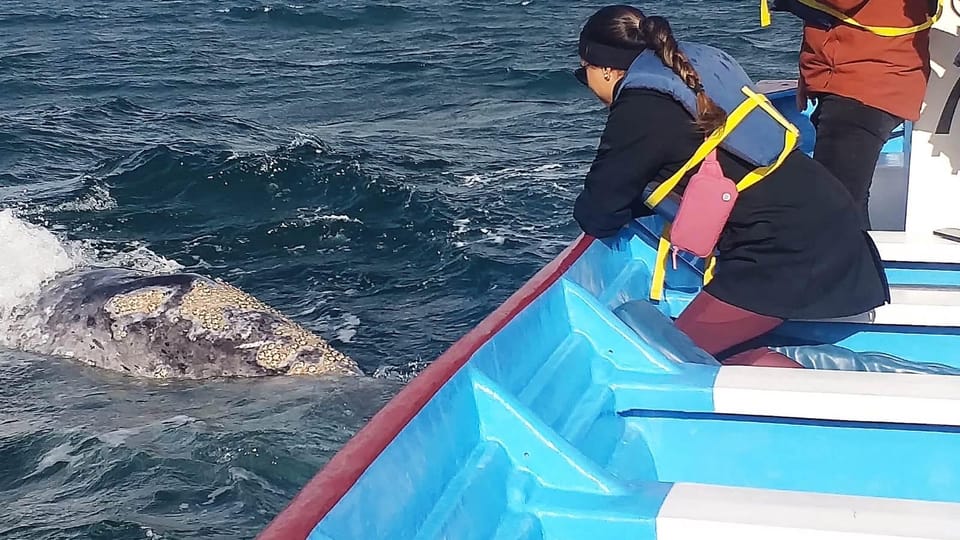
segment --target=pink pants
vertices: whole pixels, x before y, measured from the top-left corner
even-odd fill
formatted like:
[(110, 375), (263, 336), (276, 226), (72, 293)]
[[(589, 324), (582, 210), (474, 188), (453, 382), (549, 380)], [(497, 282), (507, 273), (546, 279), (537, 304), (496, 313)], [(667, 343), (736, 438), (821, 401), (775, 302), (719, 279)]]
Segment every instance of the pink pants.
[[(675, 321), (675, 325), (697, 345), (708, 353), (715, 356), (735, 346), (769, 332), (784, 322), (782, 319), (757, 314), (729, 304), (701, 291)], [(742, 352), (720, 361), (725, 365), (739, 365), (798, 368), (803, 366), (783, 355), (764, 347)]]

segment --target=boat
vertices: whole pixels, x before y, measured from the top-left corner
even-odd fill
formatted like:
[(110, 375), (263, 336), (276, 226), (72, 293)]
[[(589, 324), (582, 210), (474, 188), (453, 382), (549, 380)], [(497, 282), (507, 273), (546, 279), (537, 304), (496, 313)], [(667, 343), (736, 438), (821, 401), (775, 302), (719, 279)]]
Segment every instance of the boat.
[[(862, 317), (787, 323), (776, 332), (774, 346), (812, 370), (721, 366), (671, 324), (700, 288), (703, 263), (688, 257), (669, 273), (662, 301), (649, 301), (650, 267), (660, 226), (670, 213), (639, 219), (613, 240), (578, 238), (499, 307), (413, 379), (344, 446), (257, 537), (264, 540), (432, 539), (569, 540), (613, 538), (657, 539), (960, 539), (960, 376), (960, 244), (937, 234), (958, 218), (952, 208), (960, 192), (952, 161), (960, 160), (957, 120), (939, 121), (957, 93), (957, 69), (936, 72), (922, 120), (904, 125), (884, 148), (870, 212), (886, 230), (873, 231), (891, 284), (892, 302)], [(807, 152), (813, 132), (806, 115), (794, 107), (795, 83), (773, 80), (757, 85), (802, 131)], [(933, 40), (934, 61), (957, 52), (960, 16), (951, 11), (938, 22)]]

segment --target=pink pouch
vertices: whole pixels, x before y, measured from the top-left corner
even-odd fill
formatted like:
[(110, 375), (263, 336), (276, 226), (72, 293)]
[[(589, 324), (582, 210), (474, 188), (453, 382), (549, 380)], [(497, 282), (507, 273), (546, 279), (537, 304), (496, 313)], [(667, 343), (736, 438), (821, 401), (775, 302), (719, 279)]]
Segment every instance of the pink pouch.
[(725, 176), (713, 150), (701, 164), (699, 170), (691, 178), (680, 201), (679, 207), (670, 229), (670, 241), (673, 252), (673, 267), (677, 267), (676, 258), (679, 251), (688, 252), (700, 258), (711, 256), (738, 197), (738, 191), (735, 182)]

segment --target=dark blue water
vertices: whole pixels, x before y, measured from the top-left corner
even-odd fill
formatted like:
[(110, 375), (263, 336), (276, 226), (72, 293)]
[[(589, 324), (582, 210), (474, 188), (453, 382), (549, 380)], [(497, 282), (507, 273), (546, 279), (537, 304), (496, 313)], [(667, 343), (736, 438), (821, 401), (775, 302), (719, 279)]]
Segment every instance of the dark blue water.
[[(45, 255), (50, 231), (72, 259), (160, 269), (178, 267), (226, 279), (280, 309), (358, 360), (370, 378), (347, 382), (286, 379), (158, 384), (85, 368), (64, 360), (0, 350), (0, 537), (37, 539), (122, 538), (249, 538), (256, 534), (355, 431), (412, 377), (577, 236), (570, 208), (594, 150), (604, 118), (602, 107), (572, 77), (579, 24), (600, 5), (581, 1), (424, 1), (259, 3), (237, 0), (62, 0), (48, 3), (6, 0), (0, 3), (0, 208), (0, 266), (9, 289), (0, 286), (0, 310), (19, 299), (15, 276), (42, 277), (58, 269)], [(670, 16), (678, 36), (720, 45), (740, 60), (755, 79), (794, 76), (797, 25), (782, 15), (773, 30), (759, 30), (755, 0), (658, 1), (641, 4), (646, 11)]]

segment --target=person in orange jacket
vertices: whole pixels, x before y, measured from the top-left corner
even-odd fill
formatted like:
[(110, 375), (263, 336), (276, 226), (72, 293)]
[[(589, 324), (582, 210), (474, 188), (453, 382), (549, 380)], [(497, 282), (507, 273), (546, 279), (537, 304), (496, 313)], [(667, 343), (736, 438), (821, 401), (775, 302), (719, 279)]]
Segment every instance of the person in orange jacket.
[(775, 0), (773, 10), (790, 12), (804, 20), (803, 37), (799, 61), (800, 74), (798, 100), (803, 108), (810, 97), (818, 102), (811, 119), (817, 131), (813, 158), (823, 164), (845, 185), (860, 209), (864, 230), (870, 229), (868, 205), (870, 187), (881, 150), (894, 128), (906, 120), (915, 121), (919, 118), (930, 72), (929, 28), (939, 13), (939, 0)]

